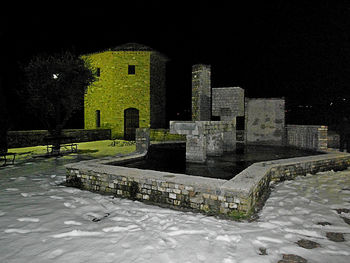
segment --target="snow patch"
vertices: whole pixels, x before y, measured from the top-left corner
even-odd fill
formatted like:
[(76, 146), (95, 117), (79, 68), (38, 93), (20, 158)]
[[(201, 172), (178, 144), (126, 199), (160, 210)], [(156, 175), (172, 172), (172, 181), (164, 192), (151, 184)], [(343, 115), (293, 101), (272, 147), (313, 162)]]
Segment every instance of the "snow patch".
[(121, 232), (133, 230), (135, 231), (136, 230), (141, 230), (138, 225), (128, 225), (130, 226), (122, 227), (118, 226), (106, 228), (101, 229), (105, 232)]
[(312, 230), (300, 229), (296, 229), (286, 228), (284, 229), (287, 233), (288, 232), (301, 235), (311, 237), (323, 238), (323, 236), (317, 232)]
[(53, 196), (49, 196), (51, 199), (62, 200), (65, 198), (58, 196), (51, 195)]
[(282, 244), (283, 242), (282, 240), (278, 239), (265, 236), (258, 236), (257, 239), (259, 241), (265, 241), (269, 242)]
[(28, 229), (18, 229), (15, 228), (11, 229), (5, 229), (4, 232), (7, 233), (13, 233), (24, 234), (32, 232), (32, 230)]
[(72, 208), (76, 208), (76, 206), (71, 204), (72, 203), (66, 202), (63, 203), (65, 207)]
[(104, 234), (101, 232), (95, 232), (76, 230), (72, 230), (72, 231), (59, 234), (53, 235), (52, 236), (52, 237), (57, 238), (74, 237), (80, 237), (95, 236), (99, 236)]
[(20, 189), (16, 188), (6, 188), (5, 191), (17, 191)]
[(216, 237), (216, 240), (228, 242), (233, 242), (237, 243), (241, 240), (241, 236), (237, 235), (220, 235)]
[(64, 224), (69, 225), (82, 225), (82, 223), (75, 221), (64, 221)]
[(37, 218), (31, 218), (28, 217), (24, 218), (18, 218), (17, 220), (21, 222), (37, 222), (41, 221)]
[(195, 235), (206, 234), (209, 232), (202, 230), (178, 230), (176, 231), (168, 232), (168, 235), (171, 236), (188, 235)]
[(50, 259), (54, 259), (60, 256), (64, 253), (64, 250), (60, 249), (57, 249), (49, 253), (49, 255), (47, 257)]

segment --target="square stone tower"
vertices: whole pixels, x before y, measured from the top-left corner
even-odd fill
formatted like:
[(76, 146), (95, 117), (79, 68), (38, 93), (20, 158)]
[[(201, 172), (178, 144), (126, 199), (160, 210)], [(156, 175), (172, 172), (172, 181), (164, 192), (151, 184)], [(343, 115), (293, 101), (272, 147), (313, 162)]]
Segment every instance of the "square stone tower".
[(221, 88), (214, 88), (212, 91), (212, 116), (219, 116), (221, 121), (230, 121), (234, 120), (238, 116), (244, 116), (244, 90), (239, 87), (225, 87)]
[(210, 121), (211, 117), (211, 70), (210, 65), (198, 64), (192, 66), (192, 121)]
[(97, 70), (98, 78), (93, 84), (89, 86), (84, 99), (84, 113), (85, 129), (90, 129), (109, 128), (112, 132), (112, 137), (117, 138), (123, 138), (129, 140), (135, 140), (136, 128), (164, 128), (166, 119), (166, 83), (165, 79), (166, 73), (166, 64), (168, 58), (149, 47), (135, 43), (128, 43), (107, 50), (81, 56), (88, 60), (93, 68)]

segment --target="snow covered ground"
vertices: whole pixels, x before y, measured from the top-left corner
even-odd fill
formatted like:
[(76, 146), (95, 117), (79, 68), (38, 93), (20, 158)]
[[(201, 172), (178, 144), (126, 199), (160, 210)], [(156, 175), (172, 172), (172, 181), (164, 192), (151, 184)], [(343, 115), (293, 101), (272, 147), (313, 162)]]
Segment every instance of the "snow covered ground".
[[(260, 262), (277, 262), (282, 259), (282, 254), (294, 254), (303, 257), (309, 262), (349, 262), (350, 254), (350, 227), (342, 217), (350, 219), (350, 213), (346, 213), (350, 206), (350, 171), (324, 173), (311, 176), (300, 177), (293, 181), (287, 181), (276, 186), (260, 215), (259, 221), (251, 223), (227, 221), (199, 214), (171, 210), (148, 205), (138, 202), (105, 196), (58, 185), (65, 180), (65, 171), (62, 164), (67, 161), (51, 159), (4, 168), (0, 168), (0, 262), (71, 262), (167, 262)], [(319, 247), (311, 249), (300, 247), (296, 242), (303, 239), (317, 242)], [(342, 233), (345, 241), (335, 242), (327, 238), (327, 232)]]

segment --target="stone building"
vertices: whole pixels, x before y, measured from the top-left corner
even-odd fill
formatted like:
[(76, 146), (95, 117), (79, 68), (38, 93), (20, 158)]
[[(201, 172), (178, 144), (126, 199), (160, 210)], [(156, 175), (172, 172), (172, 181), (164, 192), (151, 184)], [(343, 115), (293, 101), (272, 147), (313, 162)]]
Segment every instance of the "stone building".
[(88, 89), (84, 102), (84, 123), (85, 129), (106, 128), (111, 129), (113, 138), (123, 138), (132, 141), (135, 137), (135, 132), (136, 128), (164, 128), (166, 119), (165, 110), (166, 97), (165, 74), (167, 58), (163, 55), (149, 47), (134, 43), (128, 43), (111, 49), (82, 56), (84, 59), (88, 60), (97, 73), (97, 80)]

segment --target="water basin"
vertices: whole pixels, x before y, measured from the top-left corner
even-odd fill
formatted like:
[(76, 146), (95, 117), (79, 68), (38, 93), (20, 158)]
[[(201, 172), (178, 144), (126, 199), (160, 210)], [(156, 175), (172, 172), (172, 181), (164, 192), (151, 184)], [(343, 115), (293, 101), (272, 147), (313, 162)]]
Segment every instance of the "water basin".
[(258, 162), (297, 157), (321, 154), (320, 152), (289, 147), (260, 145), (247, 145), (239, 151), (226, 153), (222, 156), (214, 157), (208, 157), (206, 163), (192, 163), (186, 162), (186, 154), (185, 143), (177, 143), (175, 144), (155, 144), (151, 145), (146, 157), (141, 160), (112, 163), (113, 165), (150, 170), (152, 170), (175, 173), (180, 173), (190, 175), (217, 178), (229, 180), (252, 164)]

